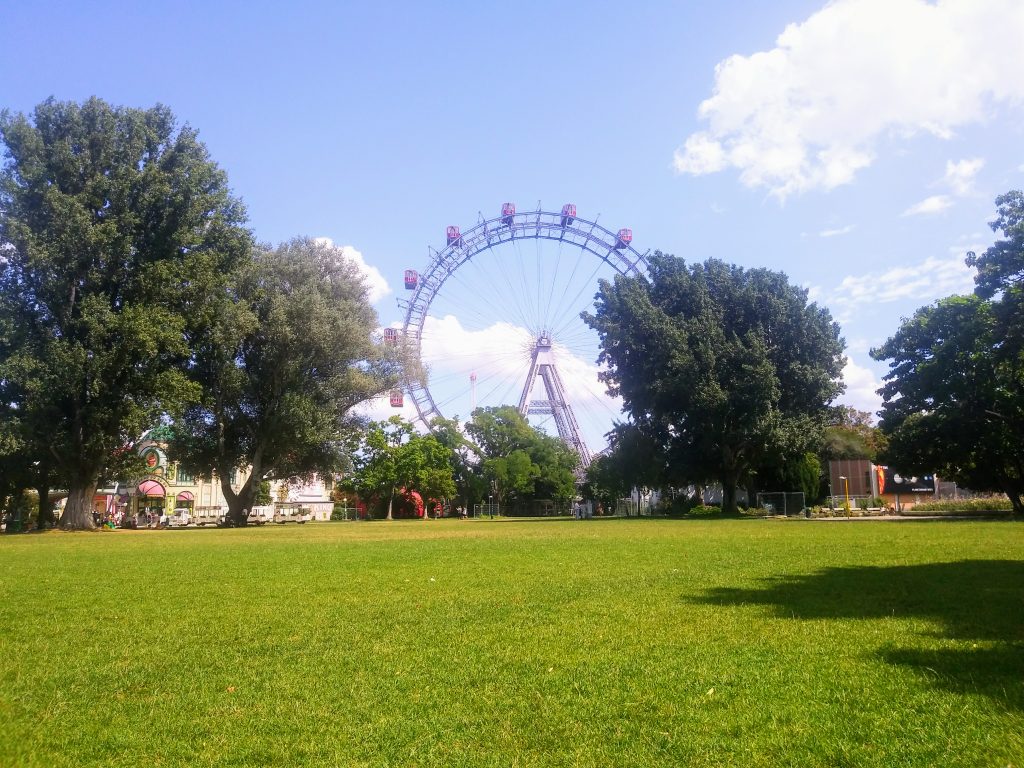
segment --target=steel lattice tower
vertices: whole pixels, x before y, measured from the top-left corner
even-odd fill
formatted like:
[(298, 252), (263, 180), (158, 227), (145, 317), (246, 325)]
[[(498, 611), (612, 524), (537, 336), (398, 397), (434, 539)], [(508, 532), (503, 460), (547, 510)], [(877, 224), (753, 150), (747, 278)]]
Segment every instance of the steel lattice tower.
[[(529, 373), (520, 400), (518, 410), (525, 417), (531, 415), (553, 415), (559, 438), (578, 453), (580, 458), (580, 469), (585, 470), (591, 462), (591, 454), (581, 435), (579, 426), (565, 393), (555, 362), (550, 334), (542, 332), (535, 343)], [(534, 387), (538, 378), (543, 382), (546, 399), (531, 399)]]

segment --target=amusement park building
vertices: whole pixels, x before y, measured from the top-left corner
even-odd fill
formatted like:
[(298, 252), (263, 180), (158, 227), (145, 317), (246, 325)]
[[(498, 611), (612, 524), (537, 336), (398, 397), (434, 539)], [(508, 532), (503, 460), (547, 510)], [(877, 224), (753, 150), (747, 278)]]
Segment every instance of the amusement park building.
[(888, 466), (877, 465), (866, 459), (846, 459), (829, 461), (829, 480), (830, 494), (835, 498), (881, 498), (889, 505), (899, 508), (912, 507), (918, 502), (939, 497), (940, 484), (937, 477), (932, 474), (919, 476), (903, 475)]
[[(168, 461), (165, 451), (169, 435), (164, 427), (150, 431), (137, 447), (138, 452), (145, 462), (146, 470), (144, 475), (130, 482), (119, 482), (108, 488), (100, 489), (94, 498), (94, 511), (102, 518), (115, 518), (119, 520), (124, 516), (173, 514), (176, 509), (188, 509), (191, 516), (200, 511), (212, 516), (226, 512), (227, 508), (219, 477), (196, 477), (186, 472), (175, 462)], [(314, 519), (328, 520), (334, 505), (330, 497), (331, 481), (314, 478), (310, 483), (292, 484), (274, 480), (269, 491), (274, 502), (308, 507)], [(248, 469), (232, 472), (230, 486), (237, 491), (248, 480)]]

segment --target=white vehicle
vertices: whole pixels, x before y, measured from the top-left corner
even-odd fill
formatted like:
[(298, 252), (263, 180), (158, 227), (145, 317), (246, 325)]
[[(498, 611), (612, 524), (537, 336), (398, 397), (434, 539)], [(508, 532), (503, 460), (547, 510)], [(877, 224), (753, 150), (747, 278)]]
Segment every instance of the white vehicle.
[(273, 506), (254, 506), (249, 512), (247, 519), (247, 524), (252, 525), (263, 525), (274, 520), (275, 518)]
[(226, 510), (219, 506), (199, 506), (195, 508), (192, 520), (196, 526), (201, 527), (209, 525), (216, 526), (222, 523)]
[(189, 508), (182, 507), (178, 508), (175, 508), (168, 521), (168, 527), (187, 527), (192, 521), (191, 511)]
[(310, 508), (295, 502), (283, 502), (276, 505), (276, 507), (273, 519), (275, 523), (282, 524), (290, 522), (295, 522), (302, 524), (312, 519), (312, 514)]

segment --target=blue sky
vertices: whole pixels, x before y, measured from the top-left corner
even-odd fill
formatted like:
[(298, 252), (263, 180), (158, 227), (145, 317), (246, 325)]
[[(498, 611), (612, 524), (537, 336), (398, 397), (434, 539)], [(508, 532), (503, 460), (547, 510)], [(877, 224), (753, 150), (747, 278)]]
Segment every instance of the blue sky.
[(8, 3), (4, 11), (5, 44), (0, 52), (0, 106), (26, 112), (49, 95), (78, 101), (94, 94), (120, 105), (148, 106), (161, 101), (196, 128), (248, 207), (254, 232), (270, 243), (298, 235), (324, 237), (358, 252), (391, 288), (376, 302), (383, 325), (398, 322), (402, 269), (426, 267), (429, 246), (441, 248), (448, 223), (466, 228), (513, 200), (523, 210), (571, 203), (609, 228), (632, 227), (636, 247), (783, 270), (840, 320), (849, 345), (846, 402), (875, 411), (882, 365), (870, 361), (866, 349), (881, 342), (918, 306), (972, 286), (962, 254), (988, 246), (995, 195), (1024, 185), (1024, 45), (1024, 4), (1016, 0), (849, 0), (833, 3), (782, 0), (778, 2), (515, 3), (468, 3), (54, 2)]

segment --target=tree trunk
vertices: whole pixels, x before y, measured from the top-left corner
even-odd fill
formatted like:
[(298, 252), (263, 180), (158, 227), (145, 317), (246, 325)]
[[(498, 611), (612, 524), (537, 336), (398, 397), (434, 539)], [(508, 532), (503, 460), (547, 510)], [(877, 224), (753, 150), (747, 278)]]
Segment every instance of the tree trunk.
[(729, 472), (723, 474), (721, 481), (723, 490), (722, 509), (723, 514), (733, 515), (737, 514), (738, 510), (736, 499), (736, 495), (738, 480), (737, 473)]
[(42, 530), (46, 530), (52, 528), (54, 523), (52, 506), (49, 502), (49, 485), (48, 481), (42, 480), (37, 483), (38, 504), (37, 525), (37, 529)]
[(389, 495), (387, 511), (386, 520), (390, 521), (393, 520), (393, 503), (395, 492), (395, 486), (393, 486)]
[(1020, 493), (1015, 491), (1008, 491), (1007, 494), (1011, 502), (1012, 508), (1012, 513), (1017, 516), (1024, 515), (1024, 505), (1022, 505), (1022, 498)]
[(249, 477), (237, 494), (230, 485), (230, 470), (225, 473), (219, 473), (221, 489), (228, 506), (227, 520), (229, 525), (239, 527), (247, 525), (248, 521), (248, 515), (253, 503), (254, 494), (253, 475)]
[(76, 482), (71, 485), (69, 495), (59, 525), (66, 530), (92, 530), (96, 528), (92, 515), (94, 498), (98, 485), (98, 477), (84, 482)]

